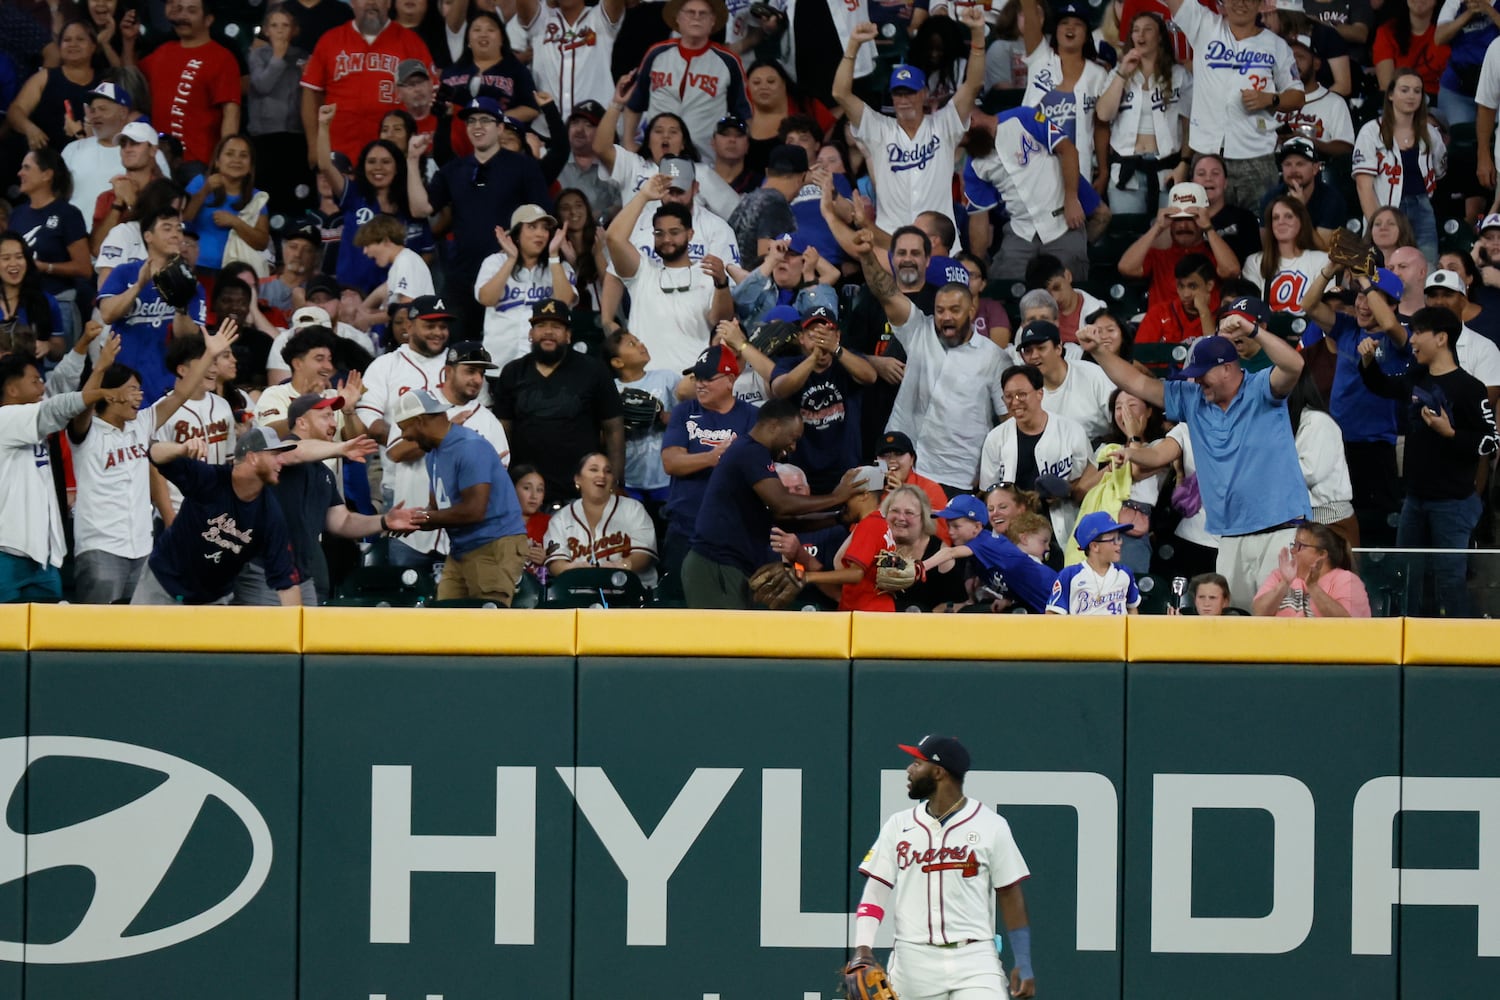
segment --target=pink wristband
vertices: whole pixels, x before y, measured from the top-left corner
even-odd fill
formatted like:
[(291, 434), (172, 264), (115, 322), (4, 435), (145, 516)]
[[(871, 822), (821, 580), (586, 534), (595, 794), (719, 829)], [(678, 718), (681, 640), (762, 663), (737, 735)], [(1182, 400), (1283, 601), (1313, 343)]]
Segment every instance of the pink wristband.
[(871, 903), (860, 903), (857, 908), (856, 913), (856, 917), (872, 917), (878, 921), (883, 920), (884, 915), (884, 911), (881, 907)]

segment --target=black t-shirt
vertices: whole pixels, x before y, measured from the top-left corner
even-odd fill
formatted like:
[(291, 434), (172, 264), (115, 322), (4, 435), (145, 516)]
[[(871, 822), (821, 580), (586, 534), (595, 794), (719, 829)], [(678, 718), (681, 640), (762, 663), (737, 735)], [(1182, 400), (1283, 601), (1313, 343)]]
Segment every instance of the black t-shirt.
[(1035, 455), (1035, 450), (1041, 434), (1031, 435), (1023, 432), (1017, 427), (1017, 466), (1015, 483), (1025, 490), (1033, 490), (1039, 473)]
[[(815, 494), (831, 493), (847, 469), (861, 464), (861, 406), (864, 387), (857, 383), (838, 360), (834, 360), (826, 370), (809, 375), (798, 398), (802, 408), (804, 432), (789, 461), (802, 469), (808, 478), (811, 491)], [(789, 373), (803, 363), (804, 357), (794, 356), (778, 359), (771, 381)]]
[[(1378, 364), (1362, 365), (1359, 372), (1367, 388), (1378, 395), (1398, 401), (1403, 408), (1398, 418), (1404, 417), (1406, 426), (1405, 479), (1410, 496), (1423, 500), (1462, 500), (1474, 495), (1477, 464), (1481, 456), (1495, 453), (1496, 429), (1485, 386), (1478, 379), (1459, 368), (1435, 377), (1423, 366), (1414, 365), (1400, 376), (1385, 375)], [(1447, 438), (1428, 426), (1421, 413), (1424, 406), (1447, 414), (1456, 434)]]
[(1230, 247), (1237, 259), (1243, 261), (1250, 255), (1262, 250), (1260, 225), (1254, 214), (1239, 206), (1227, 204), (1220, 212), (1212, 217), (1211, 221), (1216, 231)]
[[(321, 603), (331, 591), (330, 573), (321, 543), (329, 508), (342, 505), (333, 473), (324, 462), (308, 462), (283, 467), (279, 483), (270, 487), (282, 510), (297, 570), (302, 579), (313, 579)], [(297, 440), (296, 435), (288, 434), (286, 440)]]
[[(771, 513), (754, 489), (757, 483), (777, 476), (774, 457), (768, 448), (748, 434), (735, 440), (725, 451), (711, 475), (697, 521), (691, 546), (693, 551), (712, 562), (735, 567), (747, 574), (753, 573), (761, 558), (774, 521)], [(832, 558), (821, 560), (831, 565)]]
[(546, 482), (546, 503), (562, 503), (576, 496), (573, 478), (577, 462), (587, 453), (601, 449), (601, 427), (605, 420), (622, 417), (621, 401), (612, 376), (601, 361), (570, 349), (550, 375), (543, 376), (529, 355), (506, 364), (498, 379), (495, 412), (506, 423), (513, 464), (534, 464)]
[[(894, 595), (898, 612), (914, 607), (927, 611), (948, 602), (961, 603), (967, 599), (965, 563), (975, 561), (967, 558), (954, 564), (945, 572), (931, 572), (925, 579), (914, 584), (902, 593)], [(930, 538), (923, 558), (929, 558), (942, 548), (942, 540), (935, 536)]]
[(295, 40), (298, 47), (309, 53), (313, 51), (319, 38), (329, 30), (353, 19), (352, 11), (347, 3), (336, 0), (320, 0), (309, 8), (297, 0), (286, 4), (286, 8), (298, 25), (298, 30)]
[(1500, 308), (1494, 301), (1483, 303), (1480, 313), (1471, 320), (1466, 321), (1466, 326), (1500, 346)]

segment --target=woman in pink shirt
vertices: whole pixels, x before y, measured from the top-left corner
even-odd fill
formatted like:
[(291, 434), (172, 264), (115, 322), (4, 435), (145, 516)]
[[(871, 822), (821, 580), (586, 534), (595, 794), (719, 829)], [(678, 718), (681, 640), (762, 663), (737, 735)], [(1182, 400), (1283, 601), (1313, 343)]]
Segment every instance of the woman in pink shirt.
[(1310, 522), (1299, 526), (1294, 541), (1281, 555), (1278, 568), (1269, 575), (1253, 598), (1253, 613), (1258, 616), (1297, 617), (1372, 617), (1365, 585), (1351, 570), (1350, 551), (1346, 542), (1326, 525)]

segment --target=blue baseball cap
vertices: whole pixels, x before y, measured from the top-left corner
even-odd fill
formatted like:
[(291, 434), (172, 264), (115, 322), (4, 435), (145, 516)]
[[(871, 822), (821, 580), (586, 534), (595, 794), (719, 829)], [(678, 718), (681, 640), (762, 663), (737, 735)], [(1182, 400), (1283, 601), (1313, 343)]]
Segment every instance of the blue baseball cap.
[(133, 107), (131, 100), (127, 92), (119, 85), (109, 82), (101, 82), (89, 92), (88, 102), (98, 99), (108, 100), (129, 110)]
[(477, 114), (486, 114), (496, 119), (498, 124), (504, 116), (501, 107), (493, 98), (480, 96), (472, 99), (469, 104), (458, 112), (458, 117), (462, 120), (466, 120), (470, 117)]
[(1074, 537), (1080, 549), (1087, 553), (1089, 545), (1103, 535), (1117, 531), (1127, 531), (1128, 527), (1117, 522), (1109, 514), (1102, 511), (1096, 511), (1079, 519), (1074, 530)]
[(1270, 325), (1270, 310), (1261, 299), (1251, 296), (1240, 296), (1221, 305), (1218, 315), (1219, 320), (1234, 315), (1242, 317), (1257, 327)]
[(914, 66), (903, 64), (897, 64), (892, 70), (889, 80), (889, 89), (893, 92), (899, 89), (919, 91), (925, 88), (927, 83), (924, 71)]
[(915, 758), (940, 765), (957, 779), (962, 779), (972, 765), (968, 751), (956, 737), (928, 734), (914, 745), (898, 744), (899, 748)]
[(1193, 347), (1188, 363), (1175, 375), (1176, 379), (1189, 379), (1201, 377), (1220, 365), (1238, 361), (1238, 353), (1229, 338), (1217, 335), (1200, 339)]
[(1090, 15), (1086, 6), (1073, 0), (1057, 5), (1053, 10), (1054, 18), (1058, 22), (1065, 18), (1071, 17), (1081, 20), (1087, 25), (1091, 24)]
[(1404, 293), (1404, 284), (1398, 276), (1386, 268), (1382, 267), (1377, 269), (1376, 276), (1370, 281), (1371, 289), (1383, 292), (1393, 303), (1399, 301)]
[(977, 498), (970, 494), (959, 494), (952, 498), (944, 509), (935, 514), (939, 518), (950, 520), (958, 518), (968, 518), (983, 524), (988, 524), (988, 513), (983, 503)]
[(793, 305), (778, 305), (767, 311), (762, 318), (763, 324), (778, 321), (795, 323), (800, 325), (802, 317), (799, 311)]

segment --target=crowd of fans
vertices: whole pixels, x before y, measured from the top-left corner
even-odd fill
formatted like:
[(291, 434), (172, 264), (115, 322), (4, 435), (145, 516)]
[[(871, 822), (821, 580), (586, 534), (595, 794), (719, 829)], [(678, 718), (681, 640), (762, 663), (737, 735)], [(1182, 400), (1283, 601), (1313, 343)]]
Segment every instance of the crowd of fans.
[[(297, 604), (360, 600), (377, 570), (437, 602), (519, 604), (525, 594), (709, 607), (753, 607), (766, 565), (794, 581), (798, 607), (1124, 615), (1154, 603), (1190, 615), (1370, 616), (1356, 549), (1424, 549), (1409, 612), (1472, 615), (1466, 549), (1488, 542), (1500, 375), (1500, 213), (1495, 212), (1500, 5), (1476, 0), (1072, 0), (847, 0), (294, 0), (269, 6), (201, 0), (25, 0), (0, 6), (0, 170), (14, 179), (0, 224), (0, 601)], [(198, 286), (173, 290), (184, 262)]]

